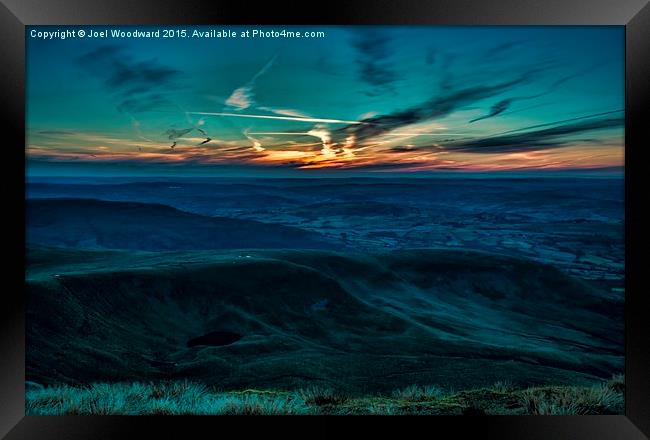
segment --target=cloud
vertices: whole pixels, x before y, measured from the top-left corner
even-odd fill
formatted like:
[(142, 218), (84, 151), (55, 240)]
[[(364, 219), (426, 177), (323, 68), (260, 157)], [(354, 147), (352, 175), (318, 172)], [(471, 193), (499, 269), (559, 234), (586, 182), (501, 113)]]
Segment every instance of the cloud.
[(104, 45), (96, 48), (86, 53), (78, 58), (78, 63), (86, 65), (91, 64), (91, 65), (103, 60), (110, 59), (118, 56), (123, 52), (123, 48), (115, 45)]
[(179, 73), (174, 69), (169, 68), (159, 64), (154, 60), (143, 61), (139, 62), (121, 61), (113, 61), (113, 70), (109, 72), (109, 76), (106, 80), (107, 85), (114, 88), (128, 89), (129, 92), (140, 92), (154, 86), (168, 85), (175, 77)]
[(492, 106), (487, 114), (480, 116), (469, 121), (471, 123), (497, 116), (510, 108), (514, 102), (518, 101), (534, 99), (548, 94), (556, 90), (557, 87), (573, 79), (581, 76), (595, 68), (595, 66), (584, 71), (578, 72), (564, 76), (558, 79), (551, 84), (546, 91), (545, 91), (531, 95), (507, 98), (499, 101)]
[(380, 113), (373, 111), (368, 111), (370, 112), (366, 112), (360, 115), (359, 119), (363, 120), (368, 119), (369, 119), (378, 115)]
[(549, 128), (545, 128), (518, 133), (503, 134), (490, 137), (455, 142), (445, 145), (446, 150), (480, 153), (494, 153), (517, 152), (529, 150), (557, 148), (567, 145), (571, 140), (566, 137), (596, 130), (620, 127), (624, 126), (624, 118), (608, 118), (604, 119), (575, 121)]
[(361, 140), (380, 135), (404, 126), (426, 121), (430, 119), (444, 117), (463, 107), (473, 103), (499, 94), (526, 81), (531, 74), (525, 74), (517, 78), (492, 85), (482, 85), (451, 90), (445, 94), (434, 97), (420, 104), (407, 109), (389, 114), (377, 116), (363, 120), (361, 124), (344, 127), (338, 131), (345, 134), (353, 133)]
[(277, 115), (298, 118), (310, 118), (310, 116), (298, 110), (287, 108), (278, 108), (266, 106), (258, 106), (255, 97), (255, 89), (257, 80), (268, 72), (275, 62), (277, 56), (274, 56), (254, 75), (248, 83), (234, 90), (231, 94), (225, 101), (226, 106), (230, 107), (238, 111), (253, 108), (264, 111), (273, 113)]
[(533, 129), (538, 128), (550, 126), (555, 126), (560, 124), (569, 123), (582, 120), (588, 119), (592, 119), (598, 117), (624, 112), (624, 110), (615, 110), (613, 111), (601, 112), (573, 118), (557, 121), (546, 123), (538, 124), (521, 128), (508, 130), (497, 134), (498, 135), (502, 135), (510, 133), (524, 131)]
[(333, 149), (334, 145), (332, 141), (331, 133), (323, 126), (317, 125), (311, 130), (307, 132), (308, 135), (319, 138), (321, 140), (322, 144), (321, 154), (326, 158), (333, 158), (336, 154), (335, 150)]
[(255, 152), (260, 153), (266, 150), (265, 149), (259, 140), (253, 137), (248, 134), (248, 130), (247, 130), (243, 132), (243, 133), (246, 138), (252, 142), (252, 148)]
[(169, 86), (180, 75), (180, 71), (161, 64), (156, 59), (142, 60), (136, 60), (121, 47), (117, 46), (103, 46), (86, 53), (78, 58), (78, 63), (85, 68), (102, 77), (107, 87), (120, 92), (140, 92), (158, 86)]
[(245, 109), (251, 106), (253, 102), (252, 94), (252, 87), (248, 86), (243, 86), (233, 91), (233, 92), (228, 98), (225, 102), (228, 106), (241, 110)]
[(226, 99), (225, 104), (238, 110), (243, 110), (255, 105), (255, 99), (254, 89), (256, 81), (262, 76), (271, 68), (275, 61), (276, 57), (274, 56), (253, 76), (249, 82), (233, 91), (230, 96)]
[(502, 113), (509, 108), (515, 98), (508, 98), (497, 102), (491, 107), (489, 113), (485, 115), (475, 118), (468, 122), (471, 123), (496, 116)]
[(167, 136), (169, 140), (172, 140), (180, 138), (191, 132), (194, 128), (189, 128), (185, 129), (169, 129), (164, 132)]
[(77, 61), (81, 67), (102, 80), (107, 89), (119, 97), (118, 110), (125, 112), (144, 112), (165, 104), (170, 104), (168, 100), (161, 95), (160, 90), (168, 91), (177, 87), (176, 81), (180, 78), (181, 71), (164, 65), (153, 59), (146, 60), (133, 58), (123, 47), (112, 45), (99, 47), (79, 57)]
[(370, 30), (362, 30), (355, 34), (352, 44), (357, 51), (357, 62), (359, 69), (359, 74), (361, 79), (373, 87), (385, 90), (392, 89), (392, 84), (398, 77), (391, 64), (388, 60), (392, 53), (389, 39), (386, 34), (378, 31)]
[[(406, 109), (383, 115), (378, 115), (363, 119), (358, 126), (349, 126), (338, 130), (338, 134), (343, 135), (355, 134), (359, 141), (389, 132), (404, 126), (423, 122), (430, 119), (446, 117), (456, 111), (485, 99), (500, 95), (527, 83), (549, 68), (548, 63), (542, 62), (535, 66), (530, 67), (516, 78), (490, 85), (478, 84), (469, 86), (471, 79), (467, 78), (462, 85), (454, 85), (448, 72), (453, 56), (449, 54), (444, 54), (446, 61), (442, 63), (441, 84), (438, 94), (428, 100)], [(531, 95), (503, 98), (493, 104), (487, 114), (473, 119), (472, 122), (497, 116), (510, 108), (515, 101), (533, 99), (549, 93), (562, 84), (585, 73), (584, 71), (571, 74), (560, 78), (551, 84), (545, 91)], [(494, 54), (503, 53), (520, 44), (519, 42), (506, 42), (491, 49)], [(361, 47), (369, 54), (379, 55), (385, 51), (380, 42), (379, 48), (370, 45)], [(375, 34), (370, 33), (365, 36), (367, 43), (379, 37)], [(373, 58), (368, 54), (367, 59)], [(384, 37), (378, 40), (383, 41)]]
[(411, 145), (408, 145), (404, 146), (397, 146), (390, 148), (386, 151), (397, 153), (401, 153), (417, 151), (419, 149), (416, 147)]

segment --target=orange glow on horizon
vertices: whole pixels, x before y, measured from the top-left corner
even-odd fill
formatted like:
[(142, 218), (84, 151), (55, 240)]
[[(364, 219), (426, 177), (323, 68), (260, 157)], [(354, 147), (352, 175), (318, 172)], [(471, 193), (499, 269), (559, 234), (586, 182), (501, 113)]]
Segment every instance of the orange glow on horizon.
[(368, 141), (358, 146), (354, 137), (350, 136), (341, 144), (333, 143), (327, 130), (312, 130), (308, 135), (320, 138), (320, 142), (300, 143), (292, 141), (265, 145), (264, 140), (249, 136), (242, 141), (226, 141), (214, 140), (204, 145), (198, 145), (204, 138), (182, 138), (172, 150), (170, 142), (149, 142), (139, 143), (129, 139), (108, 138), (96, 135), (89, 135), (78, 140), (79, 145), (55, 146), (46, 143), (30, 144), (27, 148), (28, 157), (58, 162), (63, 161), (105, 163), (126, 161), (148, 163), (190, 163), (199, 165), (222, 164), (265, 166), (289, 166), (299, 169), (355, 169), (381, 172), (385, 169), (405, 172), (447, 170), (451, 169), (482, 172), (531, 169), (578, 169), (615, 167), (624, 165), (624, 149), (618, 144), (583, 144), (569, 145), (559, 148), (499, 153), (483, 153), (459, 151), (436, 144), (431, 147), (419, 147), (413, 144), (406, 145), (378, 139)]

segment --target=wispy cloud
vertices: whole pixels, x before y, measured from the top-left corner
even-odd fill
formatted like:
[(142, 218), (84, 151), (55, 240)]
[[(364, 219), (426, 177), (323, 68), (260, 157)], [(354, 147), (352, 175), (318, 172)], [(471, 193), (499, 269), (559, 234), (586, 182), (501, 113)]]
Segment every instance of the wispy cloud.
[(489, 112), (485, 115), (477, 117), (468, 122), (471, 123), (490, 118), (498, 115), (502, 113), (508, 109), (511, 105), (513, 101), (513, 98), (508, 98), (499, 101), (491, 106)]
[(469, 105), (486, 98), (492, 97), (523, 83), (530, 78), (530, 74), (525, 74), (516, 78), (490, 85), (478, 85), (453, 90), (445, 94), (437, 95), (418, 105), (400, 111), (363, 120), (362, 124), (345, 127), (339, 130), (342, 134), (347, 135), (353, 133), (361, 140), (383, 134), (401, 127), (423, 122), (431, 119), (444, 117), (465, 106)]
[(253, 101), (252, 96), (252, 87), (246, 86), (237, 89), (233, 91), (231, 95), (226, 99), (225, 103), (229, 106), (241, 110), (245, 109), (251, 106)]
[(252, 142), (252, 149), (255, 151), (259, 153), (265, 151), (265, 148), (264, 148), (259, 140), (250, 135), (249, 136), (248, 130), (247, 130), (243, 133), (246, 138)]
[(560, 124), (569, 123), (582, 120), (595, 118), (625, 112), (621, 109), (619, 110), (614, 110), (605, 112), (601, 112), (562, 120), (549, 122), (530, 126), (522, 127), (501, 132), (495, 135), (502, 135), (510, 133), (524, 131), (543, 127), (559, 125)]
[(564, 146), (572, 142), (569, 136), (603, 129), (620, 128), (624, 127), (624, 118), (606, 118), (608, 119), (585, 120), (567, 123), (548, 128), (527, 131), (519, 133), (504, 134), (490, 137), (464, 140), (450, 143), (445, 145), (445, 149), (459, 151), (482, 153), (520, 152), (530, 150), (556, 148)]
[(468, 122), (471, 123), (491, 118), (500, 115), (510, 108), (516, 102), (538, 98), (556, 91), (557, 87), (571, 80), (579, 77), (592, 70), (595, 66), (584, 71), (578, 72), (568, 75), (563, 76), (555, 81), (544, 91), (532, 95), (512, 97), (500, 100), (491, 106), (488, 113), (482, 116), (476, 117)]
[(390, 60), (393, 51), (389, 37), (384, 32), (365, 29), (354, 34), (352, 42), (357, 51), (357, 61), (360, 78), (374, 88), (373, 92), (392, 90), (393, 83), (397, 80), (398, 76), (394, 70)]
[(137, 59), (129, 54), (125, 48), (117, 45), (101, 46), (77, 58), (78, 65), (98, 78), (102, 80), (107, 89), (115, 94), (119, 98), (118, 109), (125, 112), (143, 112), (169, 104), (162, 92), (178, 87), (176, 83), (180, 76), (180, 71), (162, 64), (155, 59)]
[(245, 84), (235, 89), (225, 101), (225, 105), (236, 111), (240, 111), (248, 109), (256, 109), (261, 111), (268, 112), (281, 116), (286, 116), (300, 118), (309, 118), (310, 115), (295, 109), (289, 108), (279, 108), (268, 106), (260, 106), (256, 100), (255, 90), (258, 79), (267, 74), (275, 63), (277, 56), (274, 56)]
[(255, 105), (255, 97), (254, 88), (257, 80), (266, 73), (268, 72), (275, 62), (276, 57), (274, 56), (252, 77), (250, 81), (234, 90), (228, 98), (226, 99), (225, 104), (237, 110), (243, 110)]

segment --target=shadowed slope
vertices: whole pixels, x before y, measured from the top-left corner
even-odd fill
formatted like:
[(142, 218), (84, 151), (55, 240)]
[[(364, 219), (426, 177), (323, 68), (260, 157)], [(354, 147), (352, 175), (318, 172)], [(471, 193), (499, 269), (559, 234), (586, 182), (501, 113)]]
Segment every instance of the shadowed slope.
[[(254, 386), (288, 388), (316, 383), (356, 391), (387, 390), (417, 382), (464, 388), (506, 379), (522, 383), (586, 383), (623, 369), (621, 303), (605, 298), (599, 290), (541, 264), (490, 254), (444, 250), (422, 250), (354, 255), (317, 251), (231, 251), (151, 254), (143, 253), (42, 250), (29, 252), (29, 284), (27, 378), (39, 381), (145, 380), (191, 378), (231, 389)], [(187, 346), (187, 341), (214, 332), (241, 334), (241, 339), (224, 346)]]
[(27, 201), (27, 242), (41, 245), (89, 248), (128, 249), (151, 251), (256, 248), (310, 248), (319, 249), (334, 247), (319, 234), (292, 227), (247, 220), (218, 217), (208, 217), (177, 210), (170, 206), (132, 202), (113, 202), (88, 199), (37, 199)]

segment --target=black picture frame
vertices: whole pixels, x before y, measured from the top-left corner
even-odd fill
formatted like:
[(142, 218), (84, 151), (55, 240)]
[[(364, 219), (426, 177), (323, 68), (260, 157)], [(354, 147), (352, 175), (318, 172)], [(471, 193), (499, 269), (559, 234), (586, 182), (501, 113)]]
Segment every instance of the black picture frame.
[[(189, 438), (200, 430), (213, 436), (273, 429), (278, 435), (289, 429), (299, 435), (323, 434), (329, 430), (343, 432), (341, 422), (362, 424), (365, 436), (380, 432), (389, 426), (435, 435), (445, 432), (457, 437), (473, 434), (503, 439), (640, 439), (650, 435), (650, 347), (646, 335), (650, 333), (648, 324), (643, 252), (646, 235), (642, 222), (645, 180), (642, 153), (649, 144), (644, 116), (650, 94), (650, 7), (645, 0), (404, 0), (331, 0), (325, 3), (276, 1), (252, 3), (230, 0), (216, 0), (209, 2), (169, 0), (3, 0), (0, 8), (1, 88), (4, 166), (1, 173), (4, 220), (5, 259), (0, 310), (0, 435), (10, 439), (28, 438), (86, 439), (142, 437)], [(262, 418), (252, 424), (242, 418), (182, 417), (49, 417), (25, 416), (24, 388), (25, 354), (24, 224), (25, 58), (25, 26), (46, 24), (290, 24), (531, 25), (625, 25), (626, 38), (625, 148), (626, 212), (626, 294), (625, 309), (626, 331), (626, 411), (622, 416), (533, 416), (465, 417), (352, 417)]]

